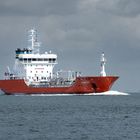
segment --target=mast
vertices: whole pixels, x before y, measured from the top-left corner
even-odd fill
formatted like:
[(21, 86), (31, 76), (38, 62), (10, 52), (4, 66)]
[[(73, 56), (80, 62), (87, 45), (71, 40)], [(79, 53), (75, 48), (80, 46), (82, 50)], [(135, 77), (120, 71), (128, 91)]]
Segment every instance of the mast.
[(105, 68), (106, 60), (104, 56), (105, 56), (104, 53), (104, 51), (101, 55), (101, 61), (100, 59), (101, 63), (101, 69), (100, 76), (104, 76), (102, 77), (106, 76)]
[(38, 55), (40, 52), (39, 53), (40, 49), (40, 42), (38, 42), (37, 37), (37, 30), (35, 30), (34, 28), (28, 31), (29, 35), (28, 34), (29, 39), (28, 40), (29, 44), (28, 48), (33, 51), (34, 55), (35, 54), (37, 53)]

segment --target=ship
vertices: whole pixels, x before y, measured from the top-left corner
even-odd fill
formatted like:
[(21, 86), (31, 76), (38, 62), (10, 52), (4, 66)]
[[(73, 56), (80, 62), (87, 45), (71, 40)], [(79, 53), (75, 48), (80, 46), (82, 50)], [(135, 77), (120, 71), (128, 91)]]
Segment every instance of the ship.
[(19, 95), (26, 94), (24, 95), (39, 94), (85, 94), (98, 93), (105, 92), (111, 89), (113, 83), (120, 77), (116, 76), (107, 76), (105, 71), (105, 67), (106, 61), (105, 54), (103, 53), (102, 52), (100, 61), (101, 65), (101, 70), (99, 76), (82, 76), (81, 72), (79, 72), (71, 70), (66, 71), (64, 70), (59, 70), (55, 72), (54, 73), (54, 68), (58, 63), (57, 54), (53, 53), (52, 52), (52, 51), (41, 53), (40, 52), (41, 43), (38, 41), (38, 37), (37, 30), (33, 28), (33, 29), (29, 30), (28, 33), (28, 43), (27, 48), (22, 48), (24, 49), (17, 48), (15, 51), (15, 61), (12, 72), (8, 66), (5, 73), (4, 74), (4, 78), (0, 80), (0, 88), (3, 93), (7, 95), (15, 95), (15, 94)]

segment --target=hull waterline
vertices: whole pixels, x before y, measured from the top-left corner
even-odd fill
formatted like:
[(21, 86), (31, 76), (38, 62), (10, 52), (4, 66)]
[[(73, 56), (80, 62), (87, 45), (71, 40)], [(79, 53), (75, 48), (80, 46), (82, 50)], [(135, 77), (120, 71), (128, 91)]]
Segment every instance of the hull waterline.
[(110, 76), (102, 77), (98, 76), (100, 77), (77, 77), (75, 81), (75, 83), (70, 86), (66, 87), (34, 87), (26, 85), (25, 81), (22, 79), (14, 79), (4, 80), (0, 80), (0, 88), (4, 93), (8, 95), (19, 94), (77, 94), (94, 93), (98, 93), (107, 91), (111, 88), (113, 84), (118, 78), (117, 76)]

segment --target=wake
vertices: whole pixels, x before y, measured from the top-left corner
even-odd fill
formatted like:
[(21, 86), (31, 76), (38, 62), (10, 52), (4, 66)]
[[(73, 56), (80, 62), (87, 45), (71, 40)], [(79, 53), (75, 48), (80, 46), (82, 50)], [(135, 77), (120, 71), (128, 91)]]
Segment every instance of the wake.
[(96, 93), (90, 93), (93, 95), (130, 95), (130, 94), (122, 92), (116, 91), (106, 91), (108, 92)]
[(101, 96), (106, 95), (104, 96), (114, 95), (112, 96), (117, 95), (115, 96), (120, 95), (130, 95), (130, 94), (122, 92), (116, 91), (109, 91), (105, 92), (97, 93), (93, 93), (79, 94), (32, 94), (28, 96), (91, 96), (92, 95)]

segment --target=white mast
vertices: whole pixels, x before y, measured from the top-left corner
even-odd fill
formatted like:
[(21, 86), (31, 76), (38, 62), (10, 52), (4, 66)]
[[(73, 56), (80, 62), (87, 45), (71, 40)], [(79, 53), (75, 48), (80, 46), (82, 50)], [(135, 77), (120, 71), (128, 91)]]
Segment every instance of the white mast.
[(38, 42), (37, 37), (37, 32), (34, 28), (28, 31), (29, 33), (29, 41), (28, 39), (29, 43), (29, 47), (28, 48), (32, 50), (34, 54), (35, 53), (38, 53), (39, 55), (40, 42)]
[(101, 63), (101, 69), (100, 76), (104, 76), (102, 77), (106, 76), (105, 68), (106, 60), (104, 56), (104, 51), (101, 55), (101, 61), (100, 59)]

